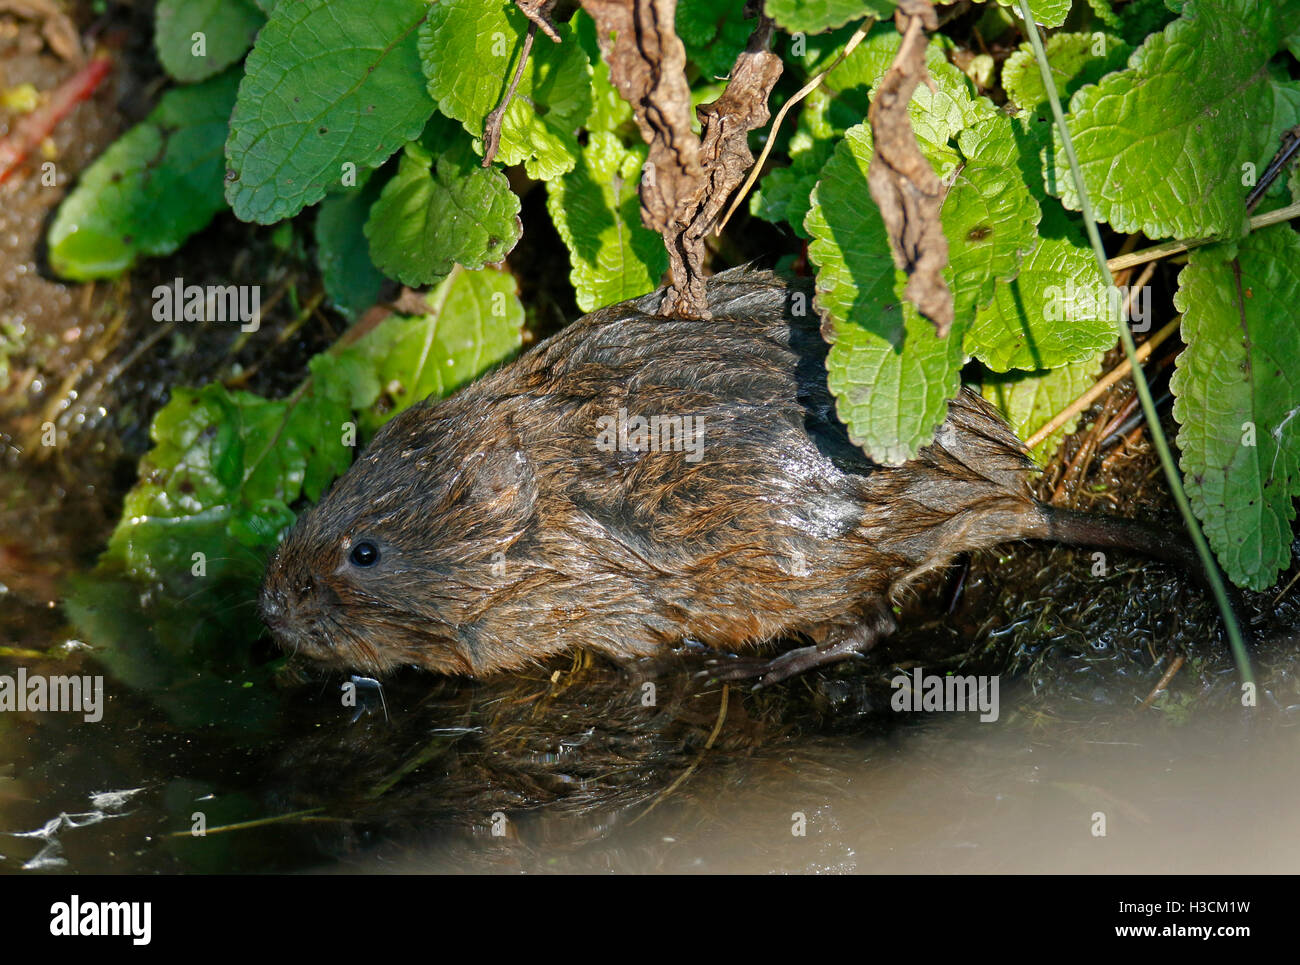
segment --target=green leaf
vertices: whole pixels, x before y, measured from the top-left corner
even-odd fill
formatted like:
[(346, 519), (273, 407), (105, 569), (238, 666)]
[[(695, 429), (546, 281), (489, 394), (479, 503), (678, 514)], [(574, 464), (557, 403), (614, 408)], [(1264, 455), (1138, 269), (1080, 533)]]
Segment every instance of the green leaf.
[(454, 140), (445, 141), (434, 165), (434, 154), (419, 141), (407, 144), (396, 174), (385, 186), (366, 223), (365, 232), (375, 264), (387, 274), (414, 288), (445, 278), (456, 263), (473, 270), (503, 260), (521, 237), (520, 203), (502, 170), (482, 167), (460, 130), (447, 130)]
[[(843, 62), (827, 75), (823, 83), (827, 89), (842, 94), (858, 88), (864, 93), (878, 84), (896, 56), (901, 43), (901, 37), (890, 20), (873, 26), (865, 38)], [(846, 28), (822, 38), (807, 38), (803, 65), (810, 74), (826, 69), (841, 52), (854, 32), (853, 28)], [(948, 64), (947, 53), (953, 42), (941, 34), (935, 34), (928, 42), (925, 55), (927, 67), (932, 71), (940, 64)], [(861, 110), (857, 121), (864, 119), (867, 105), (865, 100), (854, 105)], [(824, 40), (833, 38), (839, 41), (833, 44), (825, 44)]]
[(591, 81), (592, 107), (583, 125), (588, 131), (615, 131), (632, 120), (633, 114), (631, 105), (623, 99), (610, 78), (610, 68), (601, 57), (595, 21), (582, 10), (577, 10), (571, 22), (576, 37), (586, 54), (591, 65)]
[(784, 29), (790, 32), (819, 33), (871, 16), (881, 19), (891, 17), (897, 4), (896, 0), (767, 0), (765, 11)]
[(909, 105), (909, 113), (916, 136), (936, 145), (945, 145), (965, 129), (999, 116), (999, 112), (989, 99), (975, 95), (969, 78), (952, 64), (938, 63), (929, 65), (930, 72), (936, 83), (934, 91), (924, 84), (918, 86)]
[(963, 325), (954, 324), (948, 338), (938, 339), (932, 323), (921, 317), (909, 303), (902, 304), (903, 333), (897, 333), (896, 319), (882, 323), (836, 324), (835, 339), (827, 355), (828, 383), (837, 400), (837, 413), (849, 430), (850, 438), (879, 463), (898, 466), (915, 456), (919, 448), (930, 442), (945, 417), (948, 401), (958, 393), (963, 356), (960, 336)]
[(1092, 250), (1065, 239), (1044, 240), (1022, 261), (1017, 278), (996, 288), (992, 301), (980, 310), (966, 337), (966, 350), (995, 371), (1051, 369), (1066, 363), (1083, 361), (1110, 347), (1116, 340), (1116, 322)]
[(364, 4), (341, 4), (323, 0), (278, 3), (247, 59), (225, 149), (230, 169), (225, 194), (238, 218), (267, 224), (292, 216), (344, 182), (345, 176), (376, 167), (419, 133), (434, 109), (422, 81), (415, 31), (431, 10), (423, 0), (372, 0)]
[[(894, 265), (883, 223), (869, 195), (865, 173), (871, 156), (871, 134), (865, 124), (851, 128), (823, 170), (804, 224), (812, 239), (808, 255), (818, 267), (816, 301), (820, 314), (831, 323), (827, 382), (837, 400), (837, 410), (853, 441), (879, 462), (896, 466), (914, 456), (919, 448), (931, 440), (960, 384), (961, 338), (969, 319), (959, 313), (946, 340), (937, 338), (932, 325), (901, 297), (906, 278)], [(933, 164), (937, 155), (956, 162), (956, 155), (933, 147), (927, 152)]]
[(1097, 19), (1112, 30), (1119, 29), (1121, 25), (1121, 19), (1114, 11), (1111, 4), (1111, 0), (1087, 0), (1088, 5), (1092, 10)]
[[(252, 45), (255, 35), (266, 19), (252, 0), (159, 0), (156, 10), (155, 44), (161, 64), (173, 78), (188, 83), (206, 79), (240, 60)], [(196, 45), (201, 43), (203, 55), (195, 54)]]
[[(428, 20), (420, 29), (419, 52), (429, 92), (445, 116), (459, 120), (473, 137), (481, 138), (487, 116), (496, 109), (516, 71), (528, 22), (513, 3), (496, 0), (443, 0), (429, 8)], [(517, 91), (504, 116), (498, 158), (505, 167), (523, 162), (529, 177), (548, 181), (572, 169), (579, 151), (575, 132), (592, 111), (591, 70), (585, 53), (569, 25), (559, 24), (560, 45), (539, 35), (523, 72)]]
[[(141, 462), (140, 480), (126, 496), (121, 521), (111, 536), (106, 555), (122, 564), (125, 574), (136, 579), (167, 581), (187, 578), (195, 551), (206, 551), (208, 575), (214, 579), (260, 575), (257, 553), (273, 547), (281, 530), (294, 519), (288, 507), (301, 496), (317, 499), (326, 484), (349, 464), (352, 452), (343, 442), (343, 427), (351, 413), (334, 395), (308, 388), (297, 400), (268, 400), (247, 392), (232, 392), (215, 383), (196, 389), (178, 388), (154, 420), (150, 433), (155, 446)], [(235, 544), (245, 549), (231, 552)]]
[(872, 324), (881, 337), (891, 342), (901, 341), (902, 329), (898, 276), (879, 211), (871, 202), (866, 177), (872, 150), (872, 136), (866, 124), (852, 127), (822, 170), (804, 226), (812, 239), (808, 254), (817, 267), (817, 306), (837, 324)]
[(1165, 4), (1164, 0), (1133, 0), (1120, 11), (1121, 28), (1120, 33), (1129, 44), (1139, 44), (1150, 34), (1160, 30), (1175, 18), (1175, 13)]
[[(1031, 0), (1030, 7), (1036, 23), (1049, 28), (1055, 28), (1063, 25), (1070, 11), (1072, 0)], [(1020, 21), (1018, 0), (996, 0), (1000, 5), (1009, 9), (1014, 13), (1018, 25)]]
[[(897, 50), (899, 38), (895, 31), (883, 36), (871, 36), (829, 77), (838, 77), (847, 85), (832, 94), (823, 87), (814, 90), (803, 103), (796, 130), (789, 144), (790, 166), (769, 171), (750, 201), (751, 213), (777, 224), (786, 220), (797, 235), (807, 238), (804, 220), (811, 201), (811, 194), (824, 166), (847, 129), (861, 122), (867, 111), (867, 98), (862, 83), (878, 81)], [(935, 92), (924, 86), (918, 87), (908, 111), (917, 134), (939, 144), (946, 143), (965, 126), (998, 114), (989, 100), (974, 96), (966, 76), (945, 61), (941, 46), (933, 43), (927, 49), (927, 63), (939, 86)], [(850, 67), (850, 71), (842, 77), (840, 71)], [(865, 59), (854, 60), (861, 53)]]
[[(1068, 363), (1052, 370), (987, 376), (982, 389), (984, 397), (1001, 411), (1020, 439), (1026, 439), (1093, 385), (1100, 370), (1105, 353), (1100, 351), (1080, 361)], [(1078, 422), (1077, 414), (1030, 452), (1031, 456), (1041, 465), (1052, 456), (1067, 435), (1073, 432)]]
[(959, 133), (957, 140), (963, 163), (943, 207), (942, 222), (950, 247), (950, 284), (953, 290), (955, 311), (971, 320), (977, 308), (988, 303), (999, 283), (1014, 279), (1024, 255), (1037, 243), (1035, 228), (1041, 216), (1040, 208), (1021, 179), (1016, 167), (1017, 147), (1010, 120), (998, 114)]
[[(766, 174), (749, 201), (751, 214), (774, 223), (786, 222), (798, 236), (807, 238), (804, 221), (819, 174), (846, 130), (864, 119), (868, 110), (870, 87), (878, 83), (897, 53), (901, 38), (890, 24), (876, 26), (854, 52), (815, 89), (800, 106), (797, 125), (787, 148), (792, 163), (787, 167), (776, 167)], [(947, 62), (942, 39), (936, 36), (926, 48), (927, 67), (941, 78), (940, 93), (932, 94), (927, 87), (919, 88), (909, 108), (914, 123), (922, 123), (932, 109), (982, 117), (992, 116), (996, 111), (988, 100), (976, 100), (965, 77)], [(831, 57), (844, 46), (840, 42), (828, 53), (814, 55), (809, 70), (825, 68)]]
[[(1193, 238), (1211, 235), (1238, 236), (1247, 224), (1241, 175), (1246, 163), (1262, 164), (1272, 154), (1280, 87), (1296, 88), (1268, 66), (1287, 24), (1297, 15), (1293, 3), (1284, 11), (1269, 0), (1197, 0), (1184, 7), (1183, 17), (1147, 40), (1131, 59), (1130, 68), (1080, 90), (1072, 99), (1069, 122), (1086, 185), (1098, 217), (1122, 232), (1141, 232), (1152, 238)], [(1063, 149), (1058, 147), (1046, 171), (1050, 188), (1071, 209), (1080, 207)]]
[[(879, 211), (870, 203), (865, 173), (871, 156), (871, 136), (866, 124), (851, 128), (822, 171), (805, 224), (812, 238), (808, 256), (817, 266), (817, 306), (830, 323), (829, 381), (850, 436), (876, 460), (897, 465), (930, 441), (959, 385), (959, 372), (964, 359), (962, 339), (979, 306), (992, 298), (996, 283), (1014, 277), (1024, 252), (1034, 245), (1039, 209), (1014, 168), (1015, 142), (1009, 119), (995, 114), (956, 134), (959, 152), (924, 141), (920, 144), (930, 163), (942, 172), (960, 169), (942, 210), (943, 227), (950, 246), (950, 263), (945, 275), (954, 294), (955, 321), (950, 337), (941, 340), (902, 296), (907, 276), (895, 266)], [(978, 117), (978, 110), (945, 110), (927, 114), (931, 132), (942, 136), (965, 116)], [(945, 103), (960, 106), (960, 98), (949, 97)]]
[(443, 397), (515, 353), (522, 343), (524, 312), (516, 293), (516, 282), (508, 272), (487, 268), (475, 272), (457, 268), (427, 296), (428, 313), (420, 316), (393, 316), (342, 352), (318, 356), (310, 363), (314, 377), (323, 384), (352, 392), (349, 403), (360, 411), (360, 425), (371, 432), (400, 411), (427, 397)]
[(117, 276), (140, 258), (174, 253), (189, 236), (206, 226), (224, 205), (221, 190), (223, 172), (222, 147), (239, 77), (234, 69), (200, 84), (167, 92), (145, 121), (129, 130), (89, 167), (72, 193), (63, 200), (47, 238), (51, 268), (64, 277), (80, 280)]
[[(1082, 86), (1098, 82), (1104, 75), (1124, 68), (1133, 48), (1119, 38), (1099, 32), (1095, 33), (1058, 33), (1047, 39), (1046, 50), (1058, 94), (1064, 103)], [(1022, 109), (1032, 111), (1043, 117), (1051, 117), (1047, 94), (1031, 46), (1027, 43), (1021, 45), (1002, 65), (1002, 82), (1009, 99)]]
[(660, 236), (642, 226), (637, 186), (646, 149), (626, 150), (613, 134), (592, 132), (574, 170), (548, 184), (547, 207), (553, 221), (568, 250), (572, 267), (570, 278), (576, 292), (578, 305), (584, 312), (653, 291), (667, 267), (667, 254)]
[(385, 278), (371, 259), (364, 228), (372, 206), (379, 197), (381, 180), (370, 178), (365, 182), (340, 193), (328, 196), (319, 206), (315, 224), (315, 234), (317, 245), (317, 262), (327, 294), (336, 309), (348, 319), (353, 320), (373, 305), (379, 296)]
[[(1030, 46), (1023, 44), (1004, 64), (1002, 82), (1010, 101), (1024, 109), (1014, 117), (1021, 143), (1019, 162), (1024, 179), (1040, 203), (1047, 200), (1044, 175), (1045, 159), (1053, 157), (1060, 141), (1038, 66)], [(1081, 87), (1125, 66), (1133, 49), (1121, 40), (1102, 33), (1088, 34), (1055, 34), (1047, 40), (1046, 47), (1057, 91), (1063, 102)], [(1060, 208), (1059, 202), (1053, 201), (1051, 207)]]
[[(155, 446), (141, 461), (139, 481), (125, 497), (122, 516), (92, 574), (74, 581), (67, 606), (70, 617), (118, 679), (146, 693), (179, 722), (256, 729), (269, 721), (269, 666), (256, 666), (251, 647), (261, 631), (252, 605), (268, 554), (295, 516), (288, 506), (303, 496), (316, 500), (329, 480), (348, 467), (352, 450), (343, 443), (343, 428), (351, 412), (334, 397), (308, 387), (292, 400), (272, 401), (212, 384), (199, 389), (177, 388), (150, 427)], [(244, 681), (256, 686), (245, 693)]]
[(728, 76), (738, 56), (746, 46), (758, 20), (745, 18), (746, 0), (681, 0), (677, 8), (675, 20), (676, 28), (689, 60), (697, 66), (705, 78), (724, 78)]
[[(1046, 28), (1055, 28), (1063, 25), (1070, 11), (1072, 0), (1031, 0), (1031, 10), (1036, 23)], [(996, 0), (999, 5), (1009, 11), (1016, 26), (1021, 26), (1019, 0)], [(961, 2), (961, 0), (934, 0), (935, 4), (950, 6)]]
[(1181, 274), (1174, 305), (1183, 312), (1182, 333), (1187, 347), (1179, 357), (1171, 385), (1175, 398), (1174, 415), (1181, 427), (1177, 438), (1188, 496), (1225, 571), (1234, 582), (1258, 590), (1266, 589), (1290, 563), (1291, 522), (1296, 514), (1293, 499), (1300, 494), (1300, 342), (1290, 321), (1300, 300), (1300, 238), (1288, 225), (1281, 225), (1249, 235), (1234, 246), (1220, 244), (1194, 250)]

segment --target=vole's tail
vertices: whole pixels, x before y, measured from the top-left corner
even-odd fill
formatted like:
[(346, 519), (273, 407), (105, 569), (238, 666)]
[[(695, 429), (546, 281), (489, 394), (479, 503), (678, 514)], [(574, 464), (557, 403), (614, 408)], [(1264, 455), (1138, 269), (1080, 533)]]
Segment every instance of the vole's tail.
[(1075, 546), (1124, 549), (1168, 563), (1184, 570), (1204, 585), (1208, 583), (1199, 558), (1192, 544), (1178, 528), (1160, 527), (1138, 520), (1098, 513), (1085, 512), (1041, 504), (1040, 509), (1046, 520), (1049, 540)]
[[(1211, 583), (1193, 544), (1178, 525), (1158, 526), (1139, 520), (1104, 514), (1086, 512), (1038, 504), (1047, 525), (1048, 539), (1065, 544), (1086, 547), (1122, 549), (1165, 562), (1186, 572), (1207, 590), (1211, 591)], [(1243, 634), (1248, 635), (1248, 625), (1244, 618), (1243, 600), (1232, 583), (1226, 583), (1229, 602)]]

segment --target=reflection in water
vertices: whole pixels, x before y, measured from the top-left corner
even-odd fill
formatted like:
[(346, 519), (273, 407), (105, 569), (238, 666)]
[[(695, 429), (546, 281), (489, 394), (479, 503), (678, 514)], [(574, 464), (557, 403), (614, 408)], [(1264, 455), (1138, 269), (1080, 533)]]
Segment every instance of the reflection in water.
[[(767, 743), (742, 763), (730, 758), (701, 767), (678, 793), (637, 823), (627, 819), (644, 808), (576, 814), (553, 808), (511, 823), (506, 839), (492, 839), (485, 825), (467, 837), (428, 836), (421, 842), (389, 845), (344, 866), (349, 870), (456, 870), (732, 872), (1166, 872), (1294, 871), (1300, 858), (1300, 816), (1291, 804), (1300, 790), (1300, 773), (1295, 766), (1300, 730), (1276, 713), (1252, 729), (1243, 718), (1202, 719), (1192, 725), (1171, 728), (1166, 720), (1122, 712), (1109, 721), (1043, 721), (1021, 715), (997, 725), (978, 725), (972, 716), (937, 715), (882, 736), (819, 738)], [(603, 833), (579, 845), (578, 827)]]
[[(1075, 718), (1037, 708), (1027, 680), (1004, 689), (1002, 719), (982, 725), (974, 714), (893, 715), (886, 673), (811, 677), (790, 688), (757, 693), (730, 688), (723, 711), (723, 688), (697, 677), (702, 661), (694, 655), (623, 668), (579, 659), (530, 676), (470, 684), (412, 673), (386, 687), (387, 714), (376, 701), (355, 721), (336, 695), (337, 678), (300, 685), (286, 694), (279, 730), (255, 739), (178, 732), (143, 705), (121, 697), (107, 715), (122, 731), (41, 720), (13, 777), (0, 777), (0, 828), (46, 834), (0, 839), (1, 867), (80, 871), (191, 870), (751, 872), (988, 872), (1291, 871), (1300, 859), (1300, 818), (1291, 804), (1300, 792), (1298, 701), (1273, 692), (1257, 711), (1201, 712), (1188, 721), (1155, 709), (1108, 708)], [(100, 819), (83, 822), (94, 793), (130, 776), (145, 788), (99, 809)], [(187, 833), (200, 814), (211, 834), (198, 840)]]

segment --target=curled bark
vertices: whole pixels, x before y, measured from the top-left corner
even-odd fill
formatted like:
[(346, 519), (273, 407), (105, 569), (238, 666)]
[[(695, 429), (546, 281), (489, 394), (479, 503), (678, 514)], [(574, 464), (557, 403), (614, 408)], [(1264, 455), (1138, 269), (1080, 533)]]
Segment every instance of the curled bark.
[(650, 149), (640, 185), (642, 221), (662, 236), (669, 254), (672, 283), (660, 307), (660, 313), (684, 317), (710, 317), (704, 297), (704, 242), (725, 203), (754, 162), (747, 143), (748, 132), (768, 121), (767, 99), (782, 69), (779, 59), (769, 50), (772, 22), (762, 17), (746, 49), (738, 58), (723, 96), (698, 110), (704, 138), (697, 137), (691, 129), (689, 88), (685, 75), (685, 51), (674, 30), (675, 0), (583, 0), (583, 5), (597, 23), (602, 52), (611, 69), (611, 80), (634, 109), (635, 120)]
[(934, 323), (939, 336), (946, 336), (954, 320), (953, 297), (941, 273), (948, 263), (948, 246), (940, 218), (944, 186), (918, 147), (906, 108), (918, 83), (929, 80), (925, 64), (926, 30), (937, 29), (937, 20), (929, 0), (901, 0), (894, 18), (903, 38), (900, 49), (880, 84), (868, 114), (874, 145), (867, 181), (870, 193), (877, 204), (889, 236), (896, 265), (910, 275), (903, 295)]

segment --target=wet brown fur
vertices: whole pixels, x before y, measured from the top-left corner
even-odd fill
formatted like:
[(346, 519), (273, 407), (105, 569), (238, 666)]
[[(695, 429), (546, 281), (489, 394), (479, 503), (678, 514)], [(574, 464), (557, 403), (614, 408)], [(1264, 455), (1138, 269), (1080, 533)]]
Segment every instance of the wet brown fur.
[[(801, 635), (822, 649), (813, 665), (863, 649), (892, 628), (889, 599), (918, 575), (968, 550), (1049, 534), (1046, 518), (1030, 494), (1022, 445), (992, 408), (970, 390), (961, 391), (932, 444), (903, 467), (877, 466), (849, 441), (826, 387), (824, 344), (806, 290), (773, 274), (737, 270), (711, 279), (709, 321), (650, 317), (658, 293), (594, 313), (445, 401), (417, 405), (395, 417), (319, 503), (303, 515), (268, 565), (261, 603), (264, 616), (283, 646), (326, 662), (378, 674), (404, 664), (472, 676), (514, 669), (578, 645), (621, 658), (650, 654), (686, 639), (733, 651)], [(597, 420), (623, 408), (631, 415), (703, 416), (703, 457), (694, 463), (681, 451), (600, 451)], [(380, 564), (364, 569), (349, 564), (350, 547), (363, 538), (380, 546)]]

